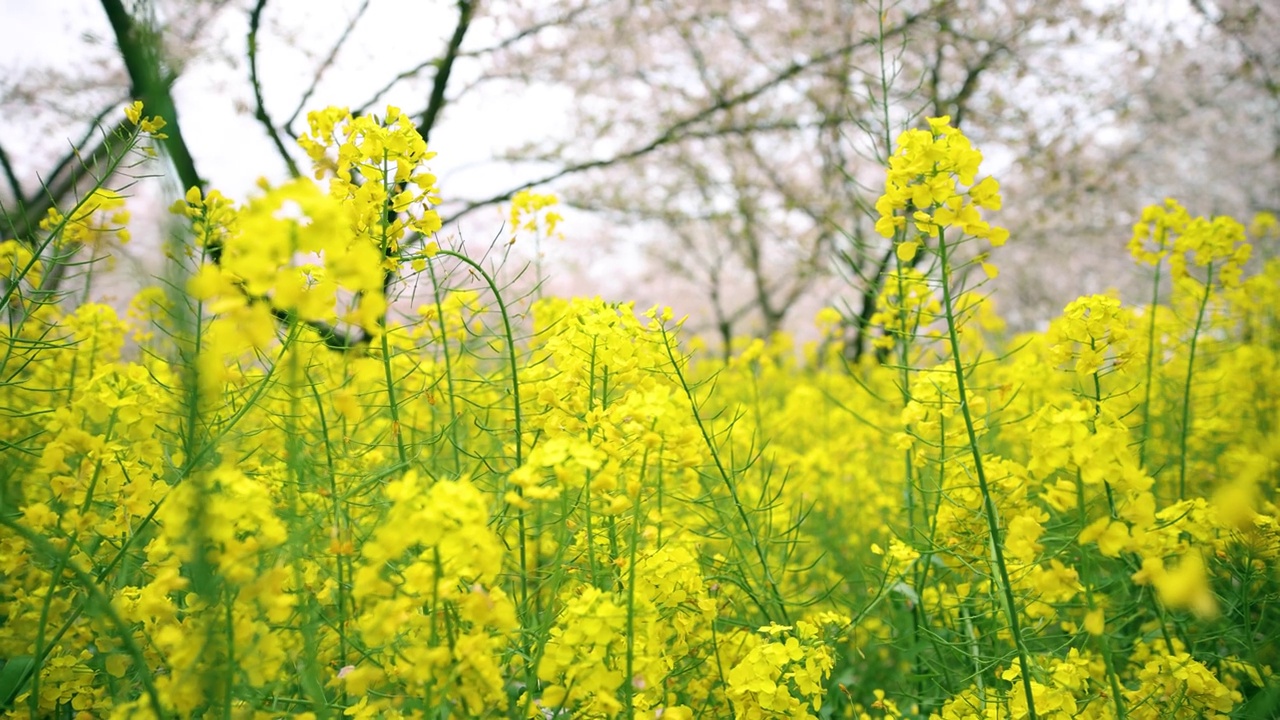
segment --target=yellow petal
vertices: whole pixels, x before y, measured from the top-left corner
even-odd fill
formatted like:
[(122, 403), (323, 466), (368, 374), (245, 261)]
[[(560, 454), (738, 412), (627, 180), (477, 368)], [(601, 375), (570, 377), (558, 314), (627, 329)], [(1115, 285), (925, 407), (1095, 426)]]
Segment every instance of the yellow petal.
[(1104, 611), (1100, 608), (1095, 608), (1087, 613), (1084, 620), (1084, 627), (1092, 636), (1101, 636), (1105, 630), (1105, 616)]
[(915, 241), (906, 241), (899, 244), (896, 249), (897, 258), (902, 262), (906, 263), (912, 261), (916, 255), (919, 247), (919, 242)]

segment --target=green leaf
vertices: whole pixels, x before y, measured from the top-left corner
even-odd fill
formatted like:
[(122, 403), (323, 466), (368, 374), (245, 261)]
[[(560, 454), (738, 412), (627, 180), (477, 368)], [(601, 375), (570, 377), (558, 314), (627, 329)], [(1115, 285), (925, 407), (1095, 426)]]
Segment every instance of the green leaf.
[(0, 661), (0, 709), (6, 709), (10, 707), (35, 667), (35, 660), (31, 657), (24, 656)]

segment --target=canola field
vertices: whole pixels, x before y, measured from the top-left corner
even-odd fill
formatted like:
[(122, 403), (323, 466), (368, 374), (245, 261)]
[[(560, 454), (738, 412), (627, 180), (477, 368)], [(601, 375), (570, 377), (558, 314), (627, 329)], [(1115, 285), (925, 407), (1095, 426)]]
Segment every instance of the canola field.
[[(1131, 306), (1110, 295), (1079, 297), (1040, 333), (1006, 333), (995, 300), (1000, 244), (1018, 242), (984, 216), (1002, 204), (997, 180), (981, 174), (981, 153), (943, 117), (903, 134), (887, 169), (876, 229), (895, 254), (871, 319), (875, 352), (851, 359), (839, 311), (819, 314), (823, 340), (798, 347), (785, 337), (741, 341), (726, 363), (681, 329), (681, 311), (583, 299), (513, 297), (490, 263), (437, 240), (439, 195), (425, 144), (395, 107), (375, 119), (333, 109), (312, 113), (303, 144), (316, 176), (272, 187), (241, 204), (195, 188), (176, 204), (169, 272), (119, 312), (103, 304), (44, 296), (41, 281), (65, 249), (128, 240), (123, 197), (105, 186), (47, 219), (39, 253), (10, 240), (0, 248), (0, 712), (11, 718), (1010, 718), (1229, 718), (1280, 714), (1277, 482), (1280, 477), (1280, 261), (1251, 258), (1250, 246), (1277, 243), (1276, 219), (1193, 218), (1174, 200), (1142, 210), (1133, 235), (1114, 244), (1148, 271), (1150, 302)], [(164, 122), (133, 105), (119, 162), (144, 161)], [(546, 196), (524, 195), (513, 209), (514, 228), (527, 214), (548, 213)]]

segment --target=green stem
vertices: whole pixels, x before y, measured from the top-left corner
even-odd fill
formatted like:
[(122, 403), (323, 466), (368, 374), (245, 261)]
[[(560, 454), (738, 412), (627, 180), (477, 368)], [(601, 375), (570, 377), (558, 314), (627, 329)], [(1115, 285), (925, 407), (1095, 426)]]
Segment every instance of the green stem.
[[(396, 446), (401, 468), (408, 469), (408, 458), (399, 417), (399, 409), (395, 391), (395, 382), (391, 369), (392, 358), (385, 313), (379, 320), (381, 327), (380, 340), (384, 373), (389, 410), (392, 423), (392, 433)], [(390, 257), (393, 239), (389, 234), (391, 219), (395, 214), (390, 205), (395, 192), (395, 183), (388, 179), (395, 176), (390, 167), (390, 152), (384, 148), (382, 155), (383, 194), (385, 207), (382, 215), (384, 219), (379, 226), (381, 236), (379, 240), (384, 257)], [(386, 286), (384, 282), (384, 296)]]
[[(422, 259), (430, 261), (433, 257), (450, 257), (464, 264), (480, 276), (493, 294), (499, 310), (507, 343), (514, 416), (514, 460), (516, 469), (523, 465), (523, 447), (522, 416), (517, 352), (508, 307), (492, 275), (486, 271), (482, 265), (464, 254), (454, 251), (440, 249), (430, 253), (424, 253), (405, 260)], [(520, 599), (520, 613), (523, 627), (532, 627), (528, 570), (528, 551), (526, 511), (518, 508), (517, 517)], [(527, 669), (527, 687), (535, 687), (534, 669), (530, 665)], [(527, 645), (524, 649), (526, 657), (532, 656)], [(522, 496), (522, 488), (516, 487), (516, 492)]]
[(1020, 675), (1026, 698), (1029, 720), (1037, 720), (1031, 684), (1028, 654), (1019, 623), (1016, 603), (1002, 546), (998, 513), (985, 472), (974, 423), (968, 401), (965, 379), (965, 369), (960, 356), (960, 349), (951, 288), (951, 271), (944, 229), (939, 228), (938, 242), (944, 310), (956, 380), (959, 403), (965, 425), (991, 541), (992, 551), (1004, 597), (1006, 613), (1021, 667)]
[[(1108, 681), (1111, 689), (1116, 710), (1116, 717), (1120, 720), (1125, 720), (1127, 715), (1108, 638), (1105, 633), (1095, 638), (1103, 657)], [(1085, 590), (1087, 605), (1090, 609), (1096, 608), (1092, 587), (1089, 581), (1093, 569), (1087, 554), (1082, 549), (1079, 566), (1080, 579)], [(1081, 473), (1077, 469), (1076, 478), (1077, 509), (1080, 527), (1088, 526), (1088, 517)], [(1115, 517), (1113, 509), (1111, 517)]]
[(438, 327), (441, 339), (440, 350), (444, 363), (446, 386), (449, 395), (448, 399), (450, 412), (449, 423), (450, 435), (454, 458), (455, 472), (460, 475), (462, 470), (461, 452), (457, 432), (457, 425), (459, 418), (452, 366), (452, 356), (449, 349), (447, 331), (445, 322), (440, 282), (435, 273), (433, 264), (428, 264), (427, 268), (432, 281)]
[(1212, 289), (1213, 262), (1207, 265), (1207, 274), (1204, 285), (1204, 292), (1199, 307), (1196, 321), (1190, 341), (1187, 373), (1184, 385), (1179, 458), (1179, 501), (1186, 498), (1187, 448), (1190, 431), (1189, 427), (1192, 385), (1198, 337), (1202, 328), (1205, 313)]
[[(41, 260), (50, 247), (54, 246), (56, 239), (62, 235), (71, 218), (82, 217), (80, 210), (96, 190), (104, 187), (103, 182), (98, 182), (84, 194), (69, 212), (61, 216), (61, 220), (49, 229), (43, 241), (37, 246), (31, 248), (31, 257), (16, 273), (7, 278), (3, 294), (0, 294), (0, 308), (9, 308), (13, 295), (21, 291), (22, 282)], [(109, 178), (115, 176), (131, 150), (136, 146), (140, 132), (136, 126), (124, 140), (124, 148), (119, 154), (113, 155), (108, 152), (108, 162), (102, 169), (101, 178)], [(51, 290), (47, 292), (42, 290), (37, 300), (31, 307), (53, 300)], [(70, 262), (70, 255), (59, 255), (55, 252), (51, 257), (56, 261), (64, 260)], [(15, 324), (20, 326), (29, 318), (32, 311), (28, 310)]]
[(408, 456), (399, 419), (399, 410), (395, 390), (395, 384), (391, 367), (391, 349), (389, 344), (388, 335), (384, 328), (380, 335), (384, 375), (390, 415), (392, 423), (392, 433), (396, 446), (401, 468), (408, 468)]
[[(1096, 371), (1092, 373), (1093, 389), (1094, 412), (1090, 427), (1090, 435), (1097, 435), (1097, 422), (1101, 412), (1102, 395), (1100, 373)], [(1109, 512), (1112, 519), (1119, 518), (1115, 502), (1113, 489), (1110, 482), (1104, 479), (1103, 483), (1107, 500)], [(1096, 341), (1090, 337), (1091, 350), (1096, 350)]]
[(1157, 307), (1159, 300), (1159, 290), (1161, 263), (1158, 261), (1155, 267), (1155, 275), (1151, 302), (1148, 308), (1149, 319), (1148, 332), (1146, 377), (1144, 394), (1142, 419), (1143, 433), (1139, 446), (1139, 468), (1146, 468), (1146, 462), (1147, 442), (1150, 436), (1150, 411), (1154, 365), (1156, 318)]
[(508, 357), (514, 406), (515, 460), (516, 468), (523, 464), (522, 419), (521, 415), (520, 390), (518, 379), (518, 358), (508, 308), (494, 279), (480, 264), (463, 254), (453, 251), (441, 249), (431, 254), (425, 254), (408, 259), (429, 259), (434, 256), (451, 257), (465, 264), (480, 276), (493, 293), (500, 312), (508, 347)]
[(224, 616), (224, 629), (226, 637), (226, 675), (223, 688), (223, 710), (222, 717), (226, 720), (230, 720), (233, 716), (233, 701), (235, 673), (238, 664), (235, 658), (236, 649), (235, 644), (234, 603), (236, 593), (229, 585), (224, 584), (223, 588)]
[[(308, 382), (315, 403), (318, 422), (325, 452), (327, 473), (329, 478), (329, 491), (332, 504), (332, 520), (339, 552), (335, 556), (335, 566), (337, 578), (336, 590), (338, 607), (337, 630), (339, 645), (339, 667), (346, 667), (348, 654), (346, 631), (347, 622), (346, 613), (347, 606), (346, 589), (348, 579), (344, 575), (344, 540), (350, 532), (342, 512), (342, 500), (337, 485), (336, 472), (332, 448), (329, 438), (330, 432), (323, 404), (316, 383), (308, 376)], [(345, 701), (345, 688), (342, 692)]]
[[(642, 489), (637, 492), (634, 502), (628, 564), (627, 594), (626, 653), (626, 673), (624, 677), (624, 717), (634, 717), (634, 685), (632, 681), (634, 677), (635, 607), (635, 567), (640, 536), (640, 528), (642, 520), (641, 507)], [(647, 469), (649, 452), (647, 449), (642, 457), (640, 470), (637, 476), (643, 478)]]
[(760, 565), (764, 581), (768, 586), (784, 624), (790, 624), (785, 601), (770, 569), (765, 551), (755, 530), (731, 476), (724, 464), (698, 409), (696, 400), (672, 349), (672, 343), (664, 325), (662, 327), (663, 343), (678, 381), (690, 405), (691, 411), (700, 431), (703, 441), (712, 457), (720, 478), (729, 492), (732, 502), (749, 538), (754, 552)]

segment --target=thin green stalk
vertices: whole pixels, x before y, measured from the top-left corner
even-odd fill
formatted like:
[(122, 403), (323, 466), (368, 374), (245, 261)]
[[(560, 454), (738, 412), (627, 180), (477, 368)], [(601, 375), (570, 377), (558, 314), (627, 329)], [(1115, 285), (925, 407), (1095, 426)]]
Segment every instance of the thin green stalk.
[(392, 423), (392, 433), (396, 446), (401, 469), (408, 467), (408, 456), (399, 419), (399, 411), (391, 365), (391, 350), (385, 326), (380, 334), (382, 354), (382, 362), (388, 400), (388, 406)]
[[(633, 717), (634, 685), (631, 680), (634, 676), (635, 606), (635, 570), (637, 551), (640, 540), (640, 528), (642, 520), (641, 509), (642, 505), (641, 498), (642, 491), (638, 491), (634, 502), (628, 564), (626, 638), (626, 671), (623, 684), (624, 690), (624, 717)], [(643, 478), (647, 468), (649, 452), (647, 448), (642, 456), (641, 465), (638, 477)]]
[(974, 677), (978, 692), (979, 702), (985, 705), (986, 692), (981, 659), (981, 651), (968, 607), (962, 603), (959, 610), (964, 626), (964, 634), (967, 650), (974, 669)]
[(685, 394), (705, 444), (713, 460), (722, 481), (729, 492), (733, 504), (746, 532), (761, 568), (763, 579), (768, 586), (784, 624), (790, 623), (785, 601), (768, 565), (767, 557), (731, 476), (724, 464), (698, 409), (696, 400), (673, 351), (671, 340), (664, 325), (662, 326), (663, 344), (678, 381)]
[(1016, 602), (1002, 546), (998, 513), (985, 472), (974, 423), (968, 401), (964, 366), (961, 359), (956, 319), (951, 291), (951, 269), (944, 229), (939, 227), (938, 244), (944, 310), (956, 380), (959, 403), (965, 425), (991, 541), (992, 551), (1004, 597), (1006, 613), (1021, 667), (1020, 675), (1027, 702), (1028, 720), (1037, 720), (1030, 676), (1029, 656), (1019, 623)]
[[(1109, 685), (1111, 689), (1116, 712), (1116, 717), (1120, 720), (1125, 720), (1127, 713), (1123, 700), (1109, 641), (1105, 633), (1095, 638), (1103, 657)], [(1086, 553), (1082, 552), (1079, 567), (1080, 579), (1085, 591), (1088, 608), (1096, 608), (1091, 582), (1089, 582), (1092, 566)], [(1089, 524), (1086, 505), (1083, 480), (1080, 471), (1076, 472), (1077, 511), (1080, 527), (1085, 527)], [(1113, 508), (1111, 516), (1115, 517)]]
[[(20, 290), (21, 283), (40, 261), (44, 254), (62, 233), (72, 217), (80, 217), (79, 210), (95, 191), (103, 187), (102, 183), (98, 182), (84, 194), (72, 209), (55, 225), (49, 229), (45, 238), (37, 247), (31, 248), (31, 257), (16, 273), (7, 279), (5, 291), (0, 297), (0, 308), (7, 308), (14, 293)], [(115, 176), (128, 153), (135, 147), (140, 132), (136, 127), (124, 141), (125, 149), (116, 156), (108, 155), (108, 162), (99, 177), (108, 178)], [(37, 302), (43, 303), (47, 296)], [(19, 325), (27, 319), (23, 318)]]
[[(296, 534), (296, 522), (304, 515), (304, 506), (301, 499), (304, 483), (319, 479), (308, 465), (303, 447), (303, 428), (298, 427), (298, 419), (305, 417), (300, 393), (301, 379), (306, 378), (308, 387), (315, 393), (315, 388), (304, 370), (300, 369), (301, 358), (296, 352), (288, 356), (290, 376), (288, 384), (290, 409), (283, 421), (287, 438), (286, 447), (287, 466), (293, 481), (285, 484), (285, 494), (291, 510), (289, 543), (304, 547), (307, 539)], [(325, 698), (318, 690), (323, 684), (320, 678), (315, 627), (315, 598), (309, 596), (304, 601), (299, 626), (303, 641), (303, 655), (295, 662), (302, 691), (313, 701), (319, 718), (327, 718), (331, 715), (324, 706)], [(302, 568), (295, 563), (293, 568), (296, 587), (305, 587)], [(233, 628), (228, 624), (229, 642), (234, 642)], [(228, 653), (233, 668), (235, 664), (235, 653)], [(318, 408), (318, 415), (323, 419), (323, 408)], [(228, 606), (228, 622), (230, 623), (230, 600)], [(330, 479), (332, 483), (332, 468), (330, 464)], [(328, 445), (326, 433), (324, 445)], [(339, 599), (342, 592), (339, 588)]]
[[(728, 688), (727, 678), (720, 651), (718, 634), (716, 628), (716, 622), (710, 623), (711, 643), (712, 644), (711, 651), (716, 664), (717, 676), (720, 687), (724, 688)], [(712, 694), (708, 692), (706, 700), (707, 704), (711, 702)], [(698, 717), (702, 717), (701, 711)]]
[(226, 637), (226, 657), (224, 661), (226, 666), (226, 675), (224, 679), (222, 705), (223, 709), (222, 717), (226, 720), (231, 720), (233, 714), (235, 670), (238, 666), (235, 659), (235, 640), (234, 605), (235, 591), (228, 585), (224, 583), (223, 587), (224, 621), (224, 629)]
[(457, 432), (457, 426), (459, 418), (452, 366), (452, 356), (449, 348), (445, 323), (440, 282), (436, 275), (433, 264), (428, 263), (427, 268), (432, 282), (436, 313), (436, 318), (441, 339), (440, 350), (444, 363), (445, 376), (450, 414), (449, 419), (450, 436), (453, 453), (455, 472), (460, 475), (462, 467), (461, 452)]
[(520, 388), (518, 380), (518, 358), (508, 308), (494, 279), (480, 264), (463, 254), (453, 251), (441, 249), (431, 254), (423, 254), (416, 257), (422, 259), (429, 259), (438, 256), (451, 257), (465, 264), (480, 276), (493, 293), (500, 312), (508, 348), (508, 357), (514, 406), (515, 462), (516, 468), (523, 464), (522, 419), (520, 397)]
[[(1243, 545), (1244, 556), (1240, 566), (1244, 568), (1239, 586), (1241, 595), (1241, 600), (1238, 607), (1245, 609), (1239, 615), (1250, 663), (1255, 665), (1259, 664), (1257, 643), (1258, 639), (1264, 637), (1255, 632), (1254, 619), (1249, 609), (1254, 607), (1255, 600), (1251, 596), (1250, 588), (1254, 581), (1254, 549), (1248, 545)], [(1257, 622), (1261, 623), (1263, 618), (1259, 617)]]
[[(1097, 420), (1101, 413), (1102, 396), (1100, 374), (1096, 369), (1092, 374), (1093, 390), (1094, 413), (1089, 429), (1091, 435), (1097, 435)], [(1113, 489), (1111, 483), (1104, 479), (1103, 483), (1107, 500), (1109, 512), (1112, 519), (1119, 518), (1115, 502)], [(1093, 338), (1090, 338), (1091, 349), (1096, 351), (1096, 344)]]
[[(493, 294), (499, 310), (507, 343), (514, 418), (514, 463), (516, 468), (523, 465), (522, 407), (521, 403), (517, 351), (508, 308), (495, 280), (480, 263), (461, 253), (449, 250), (439, 249), (431, 253), (424, 253), (410, 259), (430, 260), (435, 257), (449, 257), (457, 260), (470, 268), (480, 276)], [(519, 580), (520, 602), (519, 612), (523, 627), (531, 627), (532, 610), (530, 606), (528, 567), (528, 546), (526, 512), (522, 508), (517, 510), (518, 551), (520, 567)], [(527, 687), (535, 687), (534, 668), (526, 663)], [(530, 648), (527, 644), (524, 651), (527, 658), (531, 655)], [(516, 492), (522, 496), (522, 489), (517, 487)]]
[(1190, 431), (1189, 425), (1190, 417), (1191, 394), (1198, 337), (1202, 328), (1205, 313), (1212, 290), (1213, 265), (1211, 261), (1207, 267), (1207, 275), (1204, 284), (1205, 288), (1199, 307), (1196, 321), (1190, 341), (1187, 373), (1184, 387), (1180, 439), (1179, 468), (1179, 500), (1186, 499), (1187, 447)]
[[(884, 41), (886, 36), (885, 25), (886, 14), (883, 1), (877, 7), (878, 31), (876, 46), (879, 59), (879, 82), (881, 94), (880, 108), (882, 115), (881, 122), (885, 152), (881, 160), (881, 165), (887, 165), (887, 158), (893, 153), (893, 143), (888, 95), (891, 90)], [(902, 279), (903, 263), (894, 252), (894, 259), (897, 271), (895, 279), (898, 286), (899, 316), (900, 326), (903, 330), (901, 340), (896, 343), (899, 355), (900, 391), (904, 409), (911, 399), (910, 384), (909, 339), (915, 335), (906, 333), (908, 318), (904, 301), (905, 287)], [(915, 539), (915, 502), (916, 498), (913, 450), (909, 448), (904, 452), (906, 503), (907, 519), (911, 537)], [(899, 228), (893, 239), (894, 244), (899, 241), (903, 230)]]
[(1147, 442), (1150, 436), (1150, 411), (1154, 365), (1156, 314), (1159, 299), (1160, 279), (1162, 259), (1155, 265), (1155, 274), (1152, 297), (1148, 310), (1149, 318), (1147, 338), (1147, 358), (1142, 420), (1143, 434), (1139, 444), (1139, 468), (1146, 468), (1146, 462)]
[[(326, 457), (326, 467), (329, 480), (329, 490), (332, 503), (332, 520), (337, 537), (338, 549), (335, 560), (337, 580), (336, 590), (338, 607), (337, 628), (339, 644), (339, 667), (345, 667), (348, 663), (348, 653), (346, 631), (346, 612), (347, 608), (346, 585), (348, 581), (344, 575), (344, 558), (346, 554), (343, 550), (344, 531), (349, 532), (344, 521), (344, 515), (341, 511), (341, 501), (337, 486), (336, 471), (331, 444), (329, 440), (329, 429), (323, 404), (315, 382), (308, 377), (308, 383), (315, 401), (316, 411)], [(341, 692), (345, 705), (345, 688)]]
[[(392, 423), (392, 433), (396, 446), (401, 468), (408, 469), (408, 456), (399, 419), (399, 411), (391, 365), (392, 358), (386, 323), (385, 315), (378, 320), (381, 327), (380, 340), (384, 373), (389, 410)], [(384, 220), (379, 226), (381, 234), (380, 245), (384, 257), (389, 256), (392, 240), (388, 234), (390, 220), (385, 218), (394, 214), (391, 208), (391, 200), (395, 192), (395, 184), (386, 178), (395, 176), (389, 169), (390, 162), (389, 151), (384, 148), (382, 156), (382, 171), (385, 208), (383, 214)]]
[(595, 541), (594, 517), (592, 509), (591, 486), (594, 480), (594, 474), (587, 470), (584, 479), (582, 497), (584, 520), (584, 535), (586, 539), (586, 552), (591, 584), (596, 587), (600, 587), (599, 572), (599, 566), (595, 554)]

